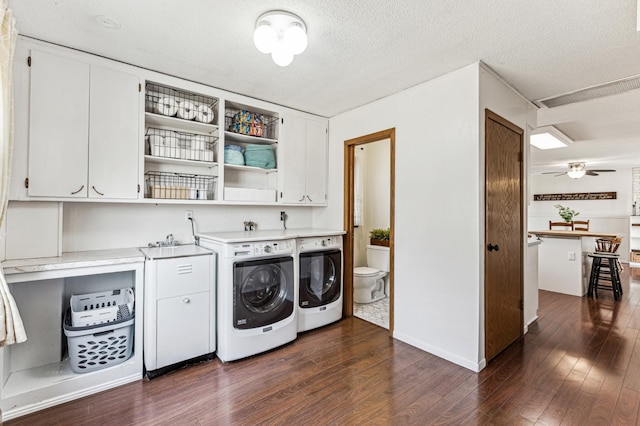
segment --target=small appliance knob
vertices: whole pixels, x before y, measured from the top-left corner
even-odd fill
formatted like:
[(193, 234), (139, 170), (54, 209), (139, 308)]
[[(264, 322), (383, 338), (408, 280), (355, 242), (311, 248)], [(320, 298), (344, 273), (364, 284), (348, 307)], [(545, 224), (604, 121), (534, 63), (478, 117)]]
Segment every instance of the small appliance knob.
[(323, 246), (323, 247), (327, 245), (326, 241), (325, 240), (321, 240), (321, 246)]
[(271, 253), (272, 251), (272, 247), (268, 245), (265, 245), (264, 250), (265, 253)]

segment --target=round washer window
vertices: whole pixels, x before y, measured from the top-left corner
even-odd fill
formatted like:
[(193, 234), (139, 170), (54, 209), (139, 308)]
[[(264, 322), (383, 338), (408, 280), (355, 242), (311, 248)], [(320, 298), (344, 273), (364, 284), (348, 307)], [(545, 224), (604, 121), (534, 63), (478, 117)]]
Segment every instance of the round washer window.
[(255, 313), (263, 313), (270, 312), (279, 307), (286, 299), (287, 288), (286, 275), (275, 265), (264, 265), (256, 268), (248, 274), (242, 285), (241, 294), (242, 301), (246, 308)]
[(336, 282), (337, 277), (336, 274), (336, 269), (334, 263), (329, 259), (325, 257), (323, 262), (323, 257), (315, 257), (309, 264), (306, 271), (309, 278), (308, 283), (308, 291), (315, 295), (318, 299), (332, 289)]

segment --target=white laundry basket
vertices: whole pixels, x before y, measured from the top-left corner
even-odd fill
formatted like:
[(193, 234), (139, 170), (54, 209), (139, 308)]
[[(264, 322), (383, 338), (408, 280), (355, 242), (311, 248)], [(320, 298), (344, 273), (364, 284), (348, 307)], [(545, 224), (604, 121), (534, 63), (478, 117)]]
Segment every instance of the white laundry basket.
[(133, 314), (127, 319), (109, 323), (104, 325), (99, 325), (80, 327), (72, 327), (71, 322), (71, 309), (67, 309), (64, 322), (64, 332), (67, 338), (69, 358), (71, 369), (76, 373), (85, 373), (109, 367), (123, 362), (131, 357), (133, 350), (134, 326), (135, 318)]

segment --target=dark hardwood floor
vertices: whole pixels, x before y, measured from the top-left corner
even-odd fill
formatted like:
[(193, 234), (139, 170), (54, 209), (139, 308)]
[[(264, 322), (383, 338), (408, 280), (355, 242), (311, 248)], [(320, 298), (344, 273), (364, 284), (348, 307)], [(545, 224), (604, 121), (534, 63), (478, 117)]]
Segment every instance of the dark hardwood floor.
[(295, 342), (277, 350), (238, 362), (223, 364), (216, 360), (187, 368), (150, 381), (143, 380), (10, 421), (5, 425), (227, 425), (231, 424), (344, 425), (462, 424), (503, 425), (527, 424), (562, 425), (633, 425), (639, 422), (640, 382), (640, 279), (633, 279), (626, 267), (623, 276), (624, 296), (616, 303), (611, 295), (601, 290), (599, 299), (582, 298), (540, 291), (539, 320), (531, 326), (524, 339), (512, 345), (479, 373), (475, 373), (388, 337), (386, 330), (354, 318), (302, 334)]

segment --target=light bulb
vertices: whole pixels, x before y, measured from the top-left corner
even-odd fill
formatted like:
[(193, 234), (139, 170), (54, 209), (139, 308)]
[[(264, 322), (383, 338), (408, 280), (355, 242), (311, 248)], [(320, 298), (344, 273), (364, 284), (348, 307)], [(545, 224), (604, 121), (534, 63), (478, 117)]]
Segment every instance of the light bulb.
[(273, 49), (272, 53), (271, 53), (273, 61), (278, 65), (283, 67), (288, 65), (292, 63), (294, 55), (289, 46), (285, 43), (281, 41), (278, 41)]
[(270, 53), (273, 51), (278, 39), (276, 31), (267, 23), (261, 23), (256, 29), (253, 37), (255, 46), (260, 52), (265, 53)]
[(283, 41), (290, 46), (292, 52), (296, 55), (302, 53), (306, 49), (308, 41), (306, 33), (302, 27), (298, 24), (294, 24), (286, 30), (283, 37)]

